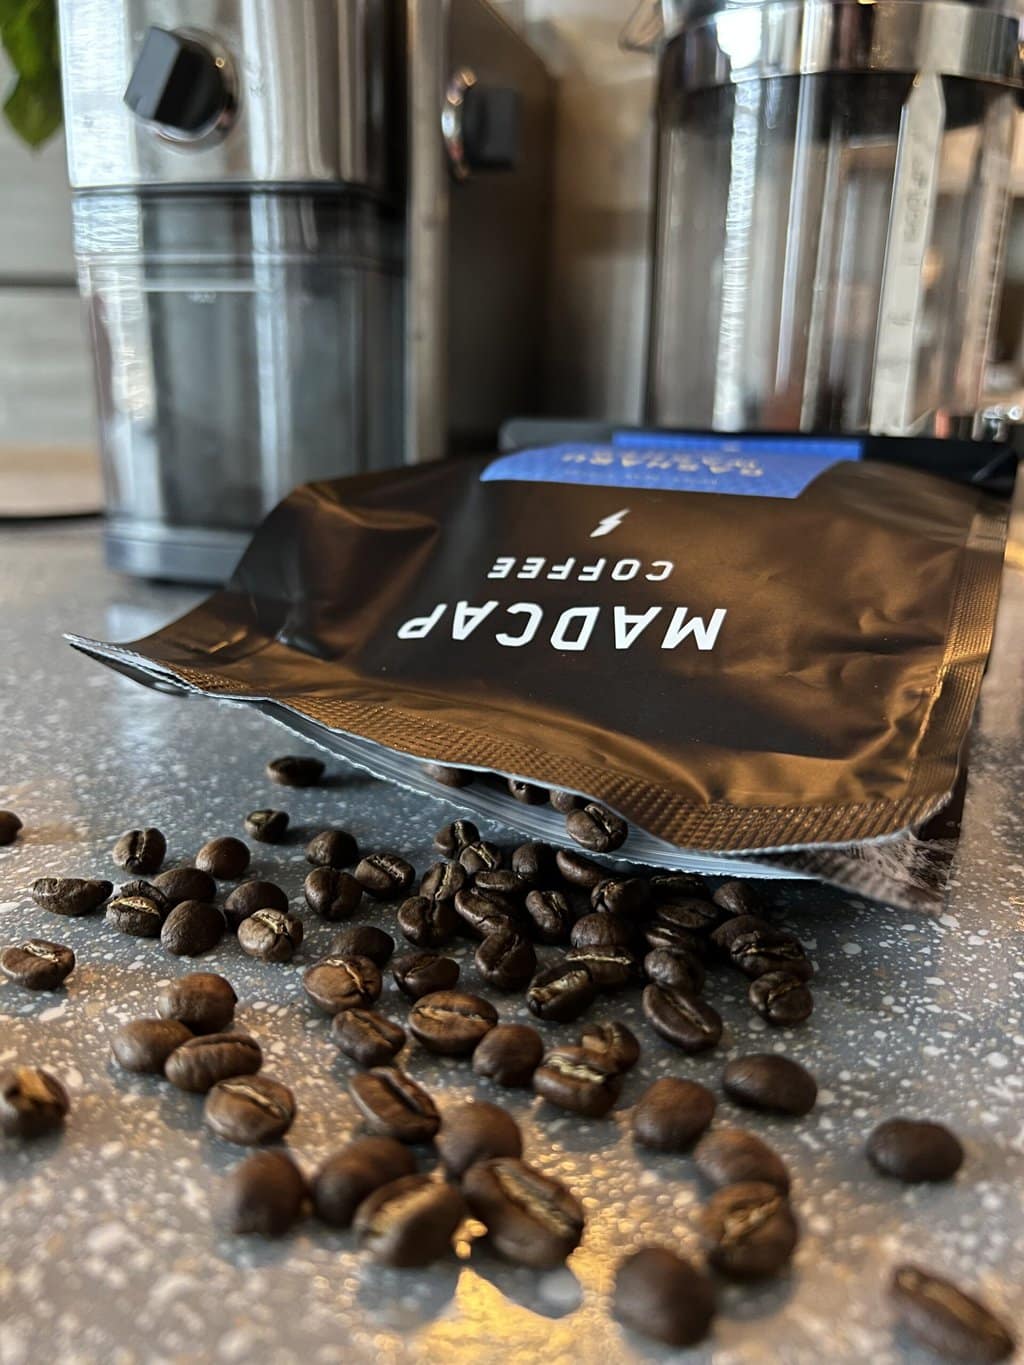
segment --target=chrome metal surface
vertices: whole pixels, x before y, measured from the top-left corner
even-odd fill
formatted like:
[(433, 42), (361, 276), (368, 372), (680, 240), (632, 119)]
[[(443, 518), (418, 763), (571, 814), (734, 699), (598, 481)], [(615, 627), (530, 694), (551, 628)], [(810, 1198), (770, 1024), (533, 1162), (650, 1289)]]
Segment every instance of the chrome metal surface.
[(466, 181), (473, 172), (467, 160), (463, 134), (463, 116), (466, 94), (478, 83), (475, 73), (467, 68), (461, 68), (452, 75), (445, 92), (441, 121), (442, 131), (452, 173), (458, 181)]

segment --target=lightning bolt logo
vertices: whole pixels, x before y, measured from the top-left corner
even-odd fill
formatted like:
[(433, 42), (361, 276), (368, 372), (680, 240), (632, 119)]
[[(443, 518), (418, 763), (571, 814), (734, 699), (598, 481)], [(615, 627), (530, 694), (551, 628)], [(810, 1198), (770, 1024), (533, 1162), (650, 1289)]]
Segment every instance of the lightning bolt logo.
[(620, 526), (630, 509), (626, 508), (605, 517), (591, 533), (591, 538), (597, 538), (605, 536)]

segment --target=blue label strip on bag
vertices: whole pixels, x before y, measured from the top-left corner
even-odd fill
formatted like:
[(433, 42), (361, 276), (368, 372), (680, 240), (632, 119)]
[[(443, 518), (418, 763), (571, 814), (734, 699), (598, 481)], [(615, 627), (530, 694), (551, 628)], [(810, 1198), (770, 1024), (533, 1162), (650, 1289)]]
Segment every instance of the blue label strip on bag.
[(855, 439), (800, 437), (730, 437), (719, 434), (695, 435), (626, 432), (614, 435), (611, 444), (567, 443), (524, 450), (492, 461), (481, 474), (481, 481), (527, 481), (784, 498), (797, 498), (814, 478), (838, 462), (862, 458), (862, 443)]

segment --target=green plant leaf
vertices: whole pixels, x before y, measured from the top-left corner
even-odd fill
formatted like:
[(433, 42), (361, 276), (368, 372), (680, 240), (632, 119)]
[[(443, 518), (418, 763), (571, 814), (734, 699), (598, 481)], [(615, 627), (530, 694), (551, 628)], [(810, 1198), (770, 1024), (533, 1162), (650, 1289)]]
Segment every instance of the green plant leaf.
[(39, 80), (53, 71), (53, 46), (55, 17), (49, 0), (24, 0), (15, 16), (2, 24), (2, 41), (17, 74), (31, 81)]
[(19, 78), (3, 106), (5, 116), (16, 133), (31, 147), (36, 148), (46, 142), (60, 127), (62, 119), (62, 107), (60, 82), (56, 72), (52, 72), (37, 80), (29, 80), (23, 76)]
[(15, 82), (3, 106), (4, 113), (11, 127), (32, 147), (41, 146), (56, 130), (62, 121), (62, 109), (56, 0), (0, 0), (0, 44), (8, 54), (15, 71)]

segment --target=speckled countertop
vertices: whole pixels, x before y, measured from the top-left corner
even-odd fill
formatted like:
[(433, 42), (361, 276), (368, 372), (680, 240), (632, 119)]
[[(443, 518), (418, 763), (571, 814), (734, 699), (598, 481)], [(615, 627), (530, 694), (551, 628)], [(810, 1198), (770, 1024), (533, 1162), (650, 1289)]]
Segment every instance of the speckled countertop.
[[(22, 840), (0, 853), (0, 943), (33, 933), (70, 943), (79, 964), (65, 991), (39, 996), (0, 984), (0, 1066), (16, 1060), (44, 1065), (65, 1080), (74, 1108), (62, 1138), (0, 1149), (0, 1365), (36, 1362), (412, 1362), (578, 1362), (682, 1359), (623, 1332), (608, 1316), (608, 1292), (617, 1255), (646, 1239), (692, 1246), (691, 1215), (701, 1195), (689, 1160), (634, 1152), (623, 1116), (648, 1081), (659, 1074), (690, 1075), (716, 1088), (727, 1057), (772, 1048), (807, 1063), (822, 1086), (818, 1107), (806, 1120), (758, 1119), (721, 1102), (718, 1122), (744, 1122), (774, 1142), (790, 1163), (804, 1236), (791, 1273), (759, 1289), (724, 1288), (713, 1339), (688, 1362), (910, 1362), (930, 1359), (893, 1334), (882, 1288), (892, 1261), (910, 1256), (975, 1288), (1012, 1321), (1024, 1306), (1024, 846), (1020, 814), (1024, 800), (1024, 558), (1012, 547), (998, 637), (973, 743), (972, 783), (954, 892), (941, 919), (916, 919), (803, 884), (770, 890), (817, 963), (816, 1014), (803, 1030), (771, 1032), (748, 1011), (738, 978), (711, 978), (708, 992), (728, 1024), (720, 1050), (688, 1060), (658, 1040), (640, 1019), (636, 994), (602, 1001), (597, 1016), (620, 1016), (638, 1030), (645, 1052), (609, 1120), (562, 1118), (524, 1092), (494, 1092), (464, 1064), (413, 1056), (408, 1068), (444, 1104), (475, 1094), (508, 1103), (523, 1124), (528, 1160), (566, 1180), (584, 1200), (589, 1220), (584, 1242), (563, 1270), (541, 1274), (510, 1267), (463, 1242), (449, 1262), (422, 1273), (383, 1270), (360, 1260), (349, 1237), (309, 1222), (279, 1244), (227, 1240), (211, 1229), (207, 1208), (217, 1180), (245, 1153), (214, 1140), (200, 1124), (201, 1101), (154, 1079), (126, 1077), (109, 1064), (107, 1037), (118, 1021), (150, 1013), (157, 983), (196, 967), (224, 971), (241, 997), (237, 1020), (264, 1045), (267, 1071), (294, 1088), (300, 1111), (287, 1143), (309, 1170), (356, 1127), (344, 1081), (349, 1068), (300, 990), (297, 976), (333, 933), (309, 917), (302, 957), (289, 967), (254, 963), (229, 942), (196, 963), (165, 957), (158, 944), (120, 936), (99, 917), (62, 921), (35, 908), (25, 889), (40, 874), (115, 876), (108, 849), (125, 826), (154, 823), (167, 832), (170, 862), (188, 860), (208, 836), (240, 830), (247, 809), (283, 803), (299, 832), (335, 823), (351, 828), (362, 845), (406, 849), (422, 868), (432, 857), (431, 834), (456, 811), (337, 768), (331, 786), (288, 793), (264, 779), (266, 759), (298, 747), (263, 716), (144, 690), (68, 649), (60, 635), (67, 628), (109, 639), (135, 639), (189, 603), (189, 593), (122, 580), (103, 570), (95, 524), (0, 528), (0, 806), (18, 810), (27, 825)], [(874, 1175), (862, 1156), (863, 1138), (878, 1120), (898, 1113), (943, 1119), (964, 1138), (968, 1160), (952, 1185), (903, 1189)], [(258, 847), (252, 872), (280, 880), (299, 906), (305, 866), (298, 837), (279, 851)], [(504, 1019), (523, 1015), (519, 997), (497, 998)], [(389, 982), (381, 1006), (405, 1015)], [(464, 980), (471, 989), (476, 973), (463, 946)], [(387, 925), (394, 912), (379, 909), (364, 918)]]

